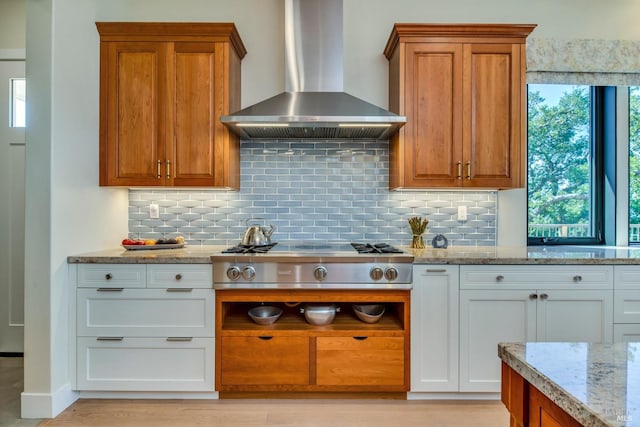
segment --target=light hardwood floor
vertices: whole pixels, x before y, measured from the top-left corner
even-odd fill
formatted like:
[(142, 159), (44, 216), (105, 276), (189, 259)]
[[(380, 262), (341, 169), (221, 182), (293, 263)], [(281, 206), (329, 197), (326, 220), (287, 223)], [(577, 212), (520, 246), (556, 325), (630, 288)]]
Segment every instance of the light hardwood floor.
[(20, 393), (23, 389), (23, 360), (19, 358), (0, 358), (0, 427), (30, 427), (38, 425), (42, 427), (140, 427), (151, 426), (156, 427), (195, 426), (236, 427), (280, 426), (303, 427), (309, 426), (336, 427), (358, 426), (367, 427), (389, 426), (396, 427), (412, 426), (421, 427), (507, 427), (509, 423), (508, 413), (500, 401), (420, 401), (382, 400), (150, 400), (112, 400), (80, 399), (53, 420), (20, 420)]
[(53, 420), (44, 421), (39, 427), (110, 426), (152, 426), (156, 427), (173, 426), (231, 426), (235, 427), (286, 426), (298, 427), (307, 426), (338, 427), (355, 426), (370, 427), (385, 426), (402, 427), (406, 426), (425, 427), (506, 427), (510, 424), (508, 414), (501, 402), (491, 401), (464, 402), (444, 401), (349, 400), (224, 400), (214, 401), (174, 400), (170, 401), (110, 400), (81, 399)]

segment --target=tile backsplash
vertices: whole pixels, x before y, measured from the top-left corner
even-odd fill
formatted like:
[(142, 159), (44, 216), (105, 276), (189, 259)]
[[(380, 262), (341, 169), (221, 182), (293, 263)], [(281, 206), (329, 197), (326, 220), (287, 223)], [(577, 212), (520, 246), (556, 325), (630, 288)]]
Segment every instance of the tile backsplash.
[[(388, 191), (388, 141), (337, 141), (323, 142), (241, 141), (241, 191), (198, 189), (133, 189), (129, 190), (129, 234), (135, 238), (158, 238), (182, 234), (189, 244), (236, 245), (246, 229), (245, 219), (253, 217), (264, 218), (257, 223), (273, 224), (276, 228), (271, 240), (337, 240), (367, 242), (385, 242), (408, 245), (412, 239), (407, 219), (413, 216), (427, 216), (429, 224), (425, 238), (429, 241), (434, 234), (444, 234), (453, 246), (496, 246), (497, 194), (493, 191)], [(160, 219), (150, 219), (149, 206), (153, 202), (160, 207)], [(467, 221), (459, 221), (457, 215), (459, 205), (467, 205)]]

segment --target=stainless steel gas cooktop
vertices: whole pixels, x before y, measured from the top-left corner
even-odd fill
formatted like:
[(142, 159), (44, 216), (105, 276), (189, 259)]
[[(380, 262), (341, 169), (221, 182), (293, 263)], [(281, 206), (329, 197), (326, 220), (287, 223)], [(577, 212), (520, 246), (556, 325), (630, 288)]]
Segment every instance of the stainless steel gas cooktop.
[(249, 247), (237, 246), (227, 249), (221, 254), (212, 256), (214, 289), (267, 288), (280, 288), (284, 289), (301, 288), (320, 288), (361, 289), (365, 288), (388, 289), (411, 289), (413, 256), (395, 247), (385, 243), (313, 242), (280, 242), (269, 246)]

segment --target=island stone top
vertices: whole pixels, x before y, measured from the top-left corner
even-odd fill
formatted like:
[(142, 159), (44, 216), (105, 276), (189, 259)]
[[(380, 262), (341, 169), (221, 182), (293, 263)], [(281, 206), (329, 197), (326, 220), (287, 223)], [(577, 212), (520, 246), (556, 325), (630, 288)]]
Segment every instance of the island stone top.
[(593, 344), (589, 343), (538, 343), (501, 343), (498, 347), (499, 357), (510, 367), (557, 405), (584, 426), (591, 427), (640, 427), (640, 343)]
[[(493, 264), (497, 265), (510, 264), (518, 265), (533, 264), (583, 264), (587, 265), (610, 264), (640, 264), (640, 247), (584, 246), (551, 246), (507, 247), (476, 247), (458, 246), (445, 249), (413, 249), (406, 246), (396, 245), (414, 257), (414, 264)], [(68, 263), (210, 263), (211, 255), (217, 255), (230, 246), (214, 245), (187, 245), (180, 249), (129, 250), (119, 247), (91, 253), (69, 256)], [(250, 256), (267, 257), (274, 255), (267, 253)]]

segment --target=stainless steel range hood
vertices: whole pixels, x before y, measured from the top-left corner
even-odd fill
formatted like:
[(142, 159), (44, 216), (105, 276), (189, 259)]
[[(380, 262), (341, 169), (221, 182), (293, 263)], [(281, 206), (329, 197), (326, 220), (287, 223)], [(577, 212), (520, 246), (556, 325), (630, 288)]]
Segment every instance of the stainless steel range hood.
[(343, 92), (343, 39), (342, 0), (285, 0), (285, 35), (286, 77), (285, 92), (229, 115), (221, 117), (221, 121), (243, 139), (387, 139), (406, 123), (406, 117), (397, 115), (379, 107)]

